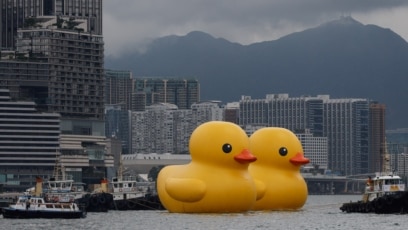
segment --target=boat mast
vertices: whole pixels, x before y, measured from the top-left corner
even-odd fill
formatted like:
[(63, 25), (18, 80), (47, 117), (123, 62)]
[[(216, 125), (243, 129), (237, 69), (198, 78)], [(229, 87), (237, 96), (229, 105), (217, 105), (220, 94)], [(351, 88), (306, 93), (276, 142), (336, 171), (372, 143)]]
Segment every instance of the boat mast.
[(383, 160), (383, 166), (382, 171), (386, 173), (390, 173), (391, 172), (390, 161), (390, 156), (387, 149), (387, 144), (385, 139), (384, 143)]
[[(57, 149), (56, 151), (56, 159), (54, 169), (53, 176), (55, 179), (56, 180), (65, 180), (65, 169), (64, 171), (63, 167), (60, 162), (60, 155)], [(60, 177), (61, 175), (61, 179)]]
[(122, 154), (120, 154), (119, 169), (118, 167), (117, 176), (119, 180), (120, 180), (124, 179), (122, 178), (123, 176), (123, 167)]

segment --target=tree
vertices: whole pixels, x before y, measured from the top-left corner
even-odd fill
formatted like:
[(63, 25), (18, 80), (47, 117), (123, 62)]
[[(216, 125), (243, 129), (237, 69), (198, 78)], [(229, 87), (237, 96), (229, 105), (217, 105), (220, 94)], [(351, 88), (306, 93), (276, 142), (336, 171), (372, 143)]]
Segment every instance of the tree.
[(165, 165), (158, 165), (160, 166), (155, 166), (151, 168), (148, 174), (148, 179), (152, 181), (156, 181), (159, 173), (164, 166)]

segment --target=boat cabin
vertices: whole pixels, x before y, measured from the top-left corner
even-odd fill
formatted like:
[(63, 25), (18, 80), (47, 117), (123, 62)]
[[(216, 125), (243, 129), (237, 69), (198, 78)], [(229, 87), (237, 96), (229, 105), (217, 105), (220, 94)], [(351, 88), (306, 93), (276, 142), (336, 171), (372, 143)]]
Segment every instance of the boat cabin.
[(72, 187), (74, 180), (70, 179), (58, 178), (53, 177), (55, 178), (50, 178), (46, 183), (44, 190), (46, 190), (49, 192), (71, 192)]
[(365, 192), (363, 196), (363, 201), (369, 201), (373, 200), (378, 197), (380, 197), (386, 194), (393, 193), (401, 191), (405, 191), (405, 185), (403, 181), (400, 176), (392, 174), (393, 173), (376, 173), (375, 177), (368, 180), (367, 183)]
[(110, 182), (111, 190), (114, 192), (127, 192), (136, 191), (137, 186), (136, 183), (136, 177), (130, 176), (126, 177), (124, 177), (123, 180), (120, 179), (116, 177), (112, 178), (112, 181)]

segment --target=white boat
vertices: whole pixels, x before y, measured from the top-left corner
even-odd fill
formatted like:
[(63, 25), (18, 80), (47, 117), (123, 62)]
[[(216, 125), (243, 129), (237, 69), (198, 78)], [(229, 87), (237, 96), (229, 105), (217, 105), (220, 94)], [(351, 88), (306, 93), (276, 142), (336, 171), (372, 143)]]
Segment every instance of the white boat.
[(76, 203), (46, 203), (42, 197), (35, 197), (27, 195), (19, 196), (17, 202), (13, 204), (8, 207), (2, 208), (2, 214), (4, 218), (64, 218), (69, 219), (78, 218), (82, 218), (86, 217), (86, 212), (80, 209)]

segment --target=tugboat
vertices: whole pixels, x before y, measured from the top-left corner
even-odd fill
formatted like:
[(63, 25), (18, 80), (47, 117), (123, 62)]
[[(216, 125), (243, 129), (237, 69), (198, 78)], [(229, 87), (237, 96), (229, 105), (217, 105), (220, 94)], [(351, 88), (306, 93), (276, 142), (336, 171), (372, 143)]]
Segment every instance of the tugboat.
[[(42, 190), (42, 194), (46, 202), (59, 202), (64, 203), (69, 202), (73, 202), (77, 203), (80, 207), (84, 209), (88, 212), (107, 212), (108, 210), (109, 204), (112, 200), (112, 195), (107, 193), (90, 193), (85, 190), (85, 183), (77, 182), (73, 180), (72, 176), (65, 174), (65, 171), (57, 158), (55, 165), (54, 172), (53, 176), (49, 180), (45, 182)], [(101, 183), (103, 183), (103, 179)]]
[(403, 214), (408, 213), (408, 191), (406, 191), (405, 184), (399, 175), (395, 175), (390, 169), (389, 160), (389, 156), (386, 150), (384, 160), (383, 169), (384, 173), (376, 173), (374, 178), (368, 177), (366, 188), (361, 201), (345, 203), (339, 208), (344, 212), (351, 213), (355, 212), (362, 213), (371, 213), (384, 214), (399, 213)]
[(101, 188), (98, 190), (91, 192), (93, 193), (88, 193), (82, 197), (77, 199), (75, 199), (75, 202), (79, 204), (85, 208), (87, 212), (107, 212), (113, 200), (113, 198), (112, 194), (108, 193), (106, 188), (108, 182), (105, 178), (101, 180)]
[(109, 190), (113, 196), (113, 201), (110, 205), (110, 209), (117, 210), (160, 210), (164, 209), (158, 197), (155, 187), (155, 182), (143, 181), (138, 180), (133, 176), (129, 176), (122, 178), (113, 177), (109, 185)]
[(60, 176), (55, 176), (44, 182), (43, 192), (46, 202), (71, 202), (82, 197), (86, 195), (87, 193), (84, 188), (86, 184), (82, 183), (76, 182), (70, 177), (64, 175)]
[(405, 189), (405, 185), (401, 179), (398, 175), (388, 174), (382, 174), (378, 173), (372, 180), (372, 184), (368, 183), (365, 191), (363, 195), (363, 200), (356, 202), (345, 203), (339, 208), (344, 212), (375, 213), (381, 214), (400, 213), (408, 213), (408, 193)]

